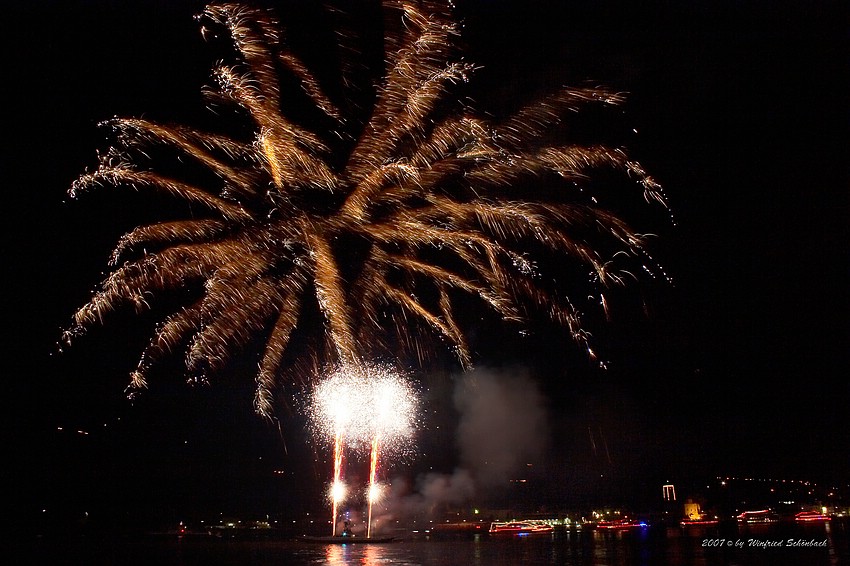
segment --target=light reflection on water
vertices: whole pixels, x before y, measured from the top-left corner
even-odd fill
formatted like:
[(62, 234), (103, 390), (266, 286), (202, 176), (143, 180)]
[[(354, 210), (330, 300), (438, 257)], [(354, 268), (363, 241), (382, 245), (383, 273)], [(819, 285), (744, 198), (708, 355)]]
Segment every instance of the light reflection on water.
[[(848, 550), (848, 524), (730, 526), (687, 530), (676, 527), (641, 529), (620, 532), (584, 531), (561, 532), (543, 537), (497, 539), (482, 535), (466, 538), (400, 540), (378, 544), (329, 544), (292, 541), (255, 541), (161, 538), (77, 541), (61, 547), (52, 547), (48, 541), (42, 541), (31, 563), (139, 566), (145, 565), (194, 566), (298, 566), (317, 565), (340, 566), (497, 566), (516, 565), (619, 566), (761, 566), (774, 565), (837, 566), (850, 558)], [(785, 540), (790, 538), (808, 540), (827, 540), (827, 548), (754, 548), (745, 546), (749, 540)], [(702, 542), (707, 539), (741, 542), (742, 547), (706, 547)]]

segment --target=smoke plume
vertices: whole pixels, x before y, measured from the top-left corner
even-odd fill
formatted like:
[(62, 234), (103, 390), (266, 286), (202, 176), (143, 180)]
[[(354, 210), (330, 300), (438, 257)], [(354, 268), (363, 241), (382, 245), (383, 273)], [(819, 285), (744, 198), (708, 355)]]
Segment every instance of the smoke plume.
[(386, 508), (395, 518), (428, 515), (445, 507), (469, 502), (483, 491), (490, 492), (509, 487), (509, 480), (526, 468), (527, 463), (539, 462), (548, 441), (548, 420), (545, 401), (536, 384), (524, 369), (499, 370), (478, 369), (457, 377), (453, 393), (453, 402), (458, 414), (457, 429), (455, 434), (458, 466), (452, 473), (430, 473), (419, 476), (413, 486), (402, 480), (394, 479), (391, 498), (385, 502)]

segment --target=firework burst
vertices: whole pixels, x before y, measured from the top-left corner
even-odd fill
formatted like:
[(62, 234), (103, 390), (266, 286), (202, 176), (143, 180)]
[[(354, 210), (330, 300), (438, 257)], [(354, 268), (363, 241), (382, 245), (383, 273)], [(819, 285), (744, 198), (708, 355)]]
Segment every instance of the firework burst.
[[(121, 237), (110, 260), (114, 269), (88, 303), (78, 310), (64, 338), (69, 341), (120, 308), (150, 309), (166, 293), (197, 288), (197, 297), (162, 321), (132, 374), (131, 391), (146, 387), (149, 370), (164, 356), (183, 349), (190, 381), (205, 382), (210, 374), (222, 370), (235, 353), (260, 337), (264, 344), (256, 382), (255, 408), (261, 415), (272, 415), (276, 391), (294, 376), (328, 363), (356, 364), (369, 359), (396, 359), (423, 363), (445, 348), (466, 368), (474, 359), (458, 313), (460, 303), (476, 302), (505, 320), (522, 323), (537, 310), (568, 328), (579, 345), (589, 348), (578, 310), (559, 287), (541, 284), (535, 254), (564, 257), (587, 268), (601, 288), (619, 284), (632, 277), (625, 267), (635, 263), (651, 273), (660, 273), (644, 250), (643, 237), (611, 209), (599, 205), (591, 180), (599, 169), (613, 169), (632, 179), (647, 201), (665, 202), (659, 186), (622, 148), (567, 143), (552, 133), (563, 129), (568, 115), (587, 106), (611, 106), (622, 102), (622, 95), (604, 88), (564, 88), (517, 111), (514, 115), (497, 121), (464, 105), (452, 93), (475, 69), (458, 52), (459, 27), (445, 7), (428, 2), (388, 0), (383, 3), (386, 24), (385, 61), (377, 91), (367, 108), (360, 104), (364, 90), (355, 88), (348, 43), (339, 50), (339, 75), (311, 68), (287, 40), (286, 29), (267, 11), (231, 4), (210, 4), (200, 18), (205, 26), (227, 28), (235, 46), (235, 61), (214, 68), (215, 85), (206, 92), (215, 104), (230, 104), (246, 126), (234, 135), (136, 119), (110, 120), (117, 141), (101, 157), (98, 169), (80, 177), (69, 190), (73, 197), (101, 185), (164, 193), (192, 205), (192, 218), (140, 226)], [(190, 168), (149, 166), (148, 156), (165, 154)], [(546, 183), (546, 198), (533, 187)]]
[(402, 456), (410, 450), (415, 432), (418, 427), (418, 393), (409, 380), (391, 368), (374, 364), (341, 365), (328, 372), (326, 377), (316, 384), (308, 397), (306, 411), (310, 415), (316, 437), (332, 439), (341, 447), (359, 453), (374, 452), (376, 438), (380, 440), (382, 451)]
[(371, 534), (372, 507), (381, 491), (378, 482), (378, 470), (380, 455), (397, 454), (405, 448), (410, 448), (417, 420), (417, 393), (409, 382), (393, 370), (373, 364), (339, 366), (312, 390), (307, 411), (311, 416), (318, 437), (333, 438), (334, 473), (329, 495), (332, 504), (333, 530), (335, 535), (339, 505), (345, 500), (343, 477), (343, 460), (345, 447), (357, 451), (369, 451), (369, 485), (366, 495), (368, 503), (367, 537)]

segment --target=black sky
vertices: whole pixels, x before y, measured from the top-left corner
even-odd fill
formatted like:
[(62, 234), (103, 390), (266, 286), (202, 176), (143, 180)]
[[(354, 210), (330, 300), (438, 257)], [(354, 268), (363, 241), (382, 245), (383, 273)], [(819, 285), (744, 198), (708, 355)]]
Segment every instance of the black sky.
[[(480, 63), (478, 107), (495, 108), (563, 83), (592, 81), (630, 92), (623, 119), (639, 132), (625, 140), (634, 154), (667, 190), (677, 225), (659, 225), (656, 254), (676, 283), (654, 291), (647, 317), (623, 314), (598, 332), (611, 367), (601, 373), (546, 340), (530, 341), (517, 348), (494, 348), (489, 363), (521, 362), (530, 367), (548, 396), (556, 460), (579, 486), (594, 463), (584, 439), (587, 427), (605, 430), (622, 476), (634, 471), (649, 480), (698, 474), (751, 473), (843, 483), (850, 481), (848, 298), (848, 132), (848, 12), (841, 2), (542, 2), (458, 0), (470, 60)], [(131, 319), (94, 333), (61, 357), (52, 355), (61, 329), (99, 280), (114, 241), (137, 221), (144, 201), (105, 190), (73, 203), (64, 192), (107, 142), (96, 122), (115, 116), (146, 116), (190, 124), (206, 118), (200, 93), (218, 53), (202, 40), (192, 16), (204, 6), (201, 2), (47, 1), (6, 9), (3, 161), (6, 275), (6, 396), (12, 407), (13, 457), (38, 485), (23, 492), (25, 508), (54, 505), (85, 506), (91, 501), (172, 507), (254, 507), (296, 500), (269, 471), (284, 468), (286, 479), (314, 489), (322, 480), (322, 463), (311, 460), (294, 416), (282, 434), (250, 414), (251, 367), (242, 367), (209, 392), (168, 385), (139, 409), (128, 406), (121, 393), (145, 336)], [(451, 455), (431, 453), (416, 466), (452, 466)]]

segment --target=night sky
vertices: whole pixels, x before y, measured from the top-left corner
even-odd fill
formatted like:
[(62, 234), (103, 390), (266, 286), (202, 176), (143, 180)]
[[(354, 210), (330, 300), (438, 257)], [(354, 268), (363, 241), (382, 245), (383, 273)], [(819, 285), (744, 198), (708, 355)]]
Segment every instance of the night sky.
[[(543, 326), (524, 341), (495, 335), (479, 348), (479, 366), (494, 374), (523, 374), (542, 394), (548, 432), (546, 448), (537, 461), (540, 482), (567, 505), (580, 502), (575, 493), (639, 499), (665, 481), (689, 482), (693, 477), (744, 474), (846, 484), (850, 481), (848, 270), (848, 127), (848, 13), (842, 2), (542, 2), (458, 0), (468, 58), (478, 64), (477, 108), (498, 110), (562, 84), (602, 83), (630, 93), (621, 118), (633, 132), (622, 141), (667, 191), (676, 223), (657, 222), (652, 250), (675, 282), (642, 290), (647, 308), (626, 294), (611, 322), (591, 328), (610, 369), (603, 371), (588, 363), (575, 346)], [(146, 325), (127, 315), (57, 356), (59, 334), (101, 278), (116, 238), (142, 221), (156, 219), (166, 202), (107, 188), (72, 202), (65, 191), (107, 145), (107, 132), (96, 124), (113, 116), (141, 116), (187, 124), (209, 119), (200, 96), (214, 62), (228, 53), (203, 41), (193, 18), (203, 2), (45, 1), (5, 9), (4, 88), (5, 380), (13, 443), (8, 453), (16, 472), (36, 482), (20, 483), (21, 513), (48, 508), (65, 512), (113, 510), (171, 517), (183, 512), (273, 512), (311, 508), (329, 468), (314, 452), (299, 412), (281, 413), (280, 428), (252, 414), (253, 365), (244, 360), (204, 391), (184, 386), (177, 371), (133, 406), (122, 393), (148, 335)], [(430, 415), (420, 443), (423, 455), (396, 468), (412, 482), (423, 471), (451, 472), (458, 464), (451, 393), (456, 376), (436, 372), (423, 378)], [(590, 437), (607, 442), (608, 455), (592, 449)]]

